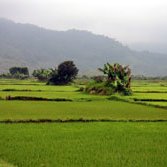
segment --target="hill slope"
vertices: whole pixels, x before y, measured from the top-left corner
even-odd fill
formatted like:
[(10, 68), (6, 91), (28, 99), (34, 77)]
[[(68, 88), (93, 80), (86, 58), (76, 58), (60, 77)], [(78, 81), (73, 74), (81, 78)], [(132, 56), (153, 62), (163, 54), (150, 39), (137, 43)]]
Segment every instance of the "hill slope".
[(9, 20), (4, 19), (0, 19), (0, 72), (6, 71), (9, 67), (14, 66), (28, 66), (32, 70), (36, 68), (44, 67), (53, 67), (57, 65), (61, 62), (65, 60), (72, 60), (75, 62), (82, 73), (95, 73), (97, 68), (102, 66), (106, 61), (113, 62), (117, 62), (125, 64), (129, 64), (135, 74), (154, 75), (166, 75), (167, 67), (166, 65), (167, 61), (167, 55), (150, 53), (148, 52), (139, 52), (131, 50), (127, 47), (118, 42), (111, 38), (106, 37), (101, 35), (97, 35), (87, 31), (72, 30), (66, 31), (57, 31), (49, 30), (42, 28), (29, 24), (25, 24), (15, 23)]

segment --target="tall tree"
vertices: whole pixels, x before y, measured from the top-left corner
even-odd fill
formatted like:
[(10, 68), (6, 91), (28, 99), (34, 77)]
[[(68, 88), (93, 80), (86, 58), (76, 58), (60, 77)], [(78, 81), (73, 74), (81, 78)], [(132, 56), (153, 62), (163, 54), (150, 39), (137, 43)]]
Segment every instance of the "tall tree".
[(73, 81), (77, 75), (79, 70), (78, 70), (73, 61), (65, 61), (59, 65), (58, 68), (59, 69), (52, 70), (52, 74), (50, 79), (48, 83), (48, 84), (59, 85), (65, 85)]

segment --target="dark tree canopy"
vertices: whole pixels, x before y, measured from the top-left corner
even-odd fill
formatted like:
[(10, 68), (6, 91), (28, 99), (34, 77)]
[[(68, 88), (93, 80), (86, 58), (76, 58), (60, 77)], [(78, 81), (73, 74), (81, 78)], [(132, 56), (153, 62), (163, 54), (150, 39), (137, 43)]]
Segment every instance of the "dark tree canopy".
[(20, 79), (24, 79), (29, 77), (29, 71), (27, 67), (11, 67), (9, 70), (10, 76), (14, 78)]
[(48, 84), (59, 85), (65, 85), (73, 81), (77, 75), (79, 70), (78, 70), (73, 61), (65, 61), (59, 65), (58, 68), (58, 69), (53, 70), (52, 73), (51, 78), (49, 80)]
[(17, 73), (29, 76), (29, 71), (27, 67), (11, 67), (9, 70), (10, 74), (13, 75), (17, 74)]

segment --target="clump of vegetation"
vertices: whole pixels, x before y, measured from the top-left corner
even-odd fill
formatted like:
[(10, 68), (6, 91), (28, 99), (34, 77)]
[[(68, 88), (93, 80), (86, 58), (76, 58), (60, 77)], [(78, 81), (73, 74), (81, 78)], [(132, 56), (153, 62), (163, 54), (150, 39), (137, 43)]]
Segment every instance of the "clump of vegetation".
[(8, 73), (4, 73), (0, 75), (0, 78), (13, 79), (11, 78), (18, 79), (25, 79), (29, 78), (29, 71), (27, 67), (12, 67), (10, 68)]
[(11, 67), (9, 70), (9, 72), (11, 76), (11, 78), (21, 79), (25, 79), (29, 77), (29, 71), (27, 67)]
[(2, 73), (1, 75), (0, 73), (0, 78), (8, 79), (12, 78), (11, 74), (9, 73)]
[(38, 70), (34, 70), (32, 74), (32, 76), (36, 78), (40, 81), (48, 81), (51, 76), (52, 70), (53, 69), (36, 69)]
[(73, 61), (66, 61), (62, 63), (58, 66), (58, 69), (52, 70), (51, 76), (48, 82), (48, 85), (66, 85), (73, 81), (76, 77), (78, 73), (79, 70), (78, 70)]
[(106, 65), (105, 63), (103, 68), (99, 68), (100, 71), (104, 73), (108, 77), (97, 77), (95, 78), (93, 83), (87, 85), (87, 86), (85, 89), (86, 92), (93, 94), (101, 94), (108, 95), (116, 93), (120, 93), (124, 95), (131, 95), (132, 93), (132, 91), (130, 87), (131, 81), (131, 71), (129, 67), (130, 66), (124, 66), (117, 63), (112, 65), (108, 63)]
[(97, 83), (99, 82), (93, 81), (88, 84), (87, 85), (84, 90), (84, 91), (89, 93), (92, 94), (106, 95), (110, 95), (114, 93), (112, 88), (111, 87), (107, 87), (105, 83), (106, 82)]

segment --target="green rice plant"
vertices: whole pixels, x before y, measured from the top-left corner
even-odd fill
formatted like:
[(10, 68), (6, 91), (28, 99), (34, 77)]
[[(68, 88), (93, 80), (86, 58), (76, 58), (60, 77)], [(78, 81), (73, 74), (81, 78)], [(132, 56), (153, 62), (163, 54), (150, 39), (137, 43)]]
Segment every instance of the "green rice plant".
[(112, 166), (117, 167), (123, 166), (130, 167), (166, 167), (167, 165), (167, 123), (109, 123), (105, 122), (105, 123), (100, 122), (98, 123), (59, 123), (47, 124), (49, 123), (41, 124), (0, 124), (0, 159), (16, 166), (32, 167), (45, 166), (53, 167), (57, 166), (80, 167), (103, 167), (101, 166), (110, 167)]
[(105, 100), (101, 101), (84, 101), (62, 102), (40, 101), (0, 101), (0, 121), (9, 120), (37, 120), (41, 119), (58, 120), (90, 120), (99, 121), (103, 120), (114, 121), (122, 120), (127, 121), (132, 120), (136, 121), (137, 120), (148, 120), (152, 121), (157, 120), (167, 120), (167, 111), (164, 109), (151, 107), (137, 104), (133, 104), (121, 101), (113, 101)]

